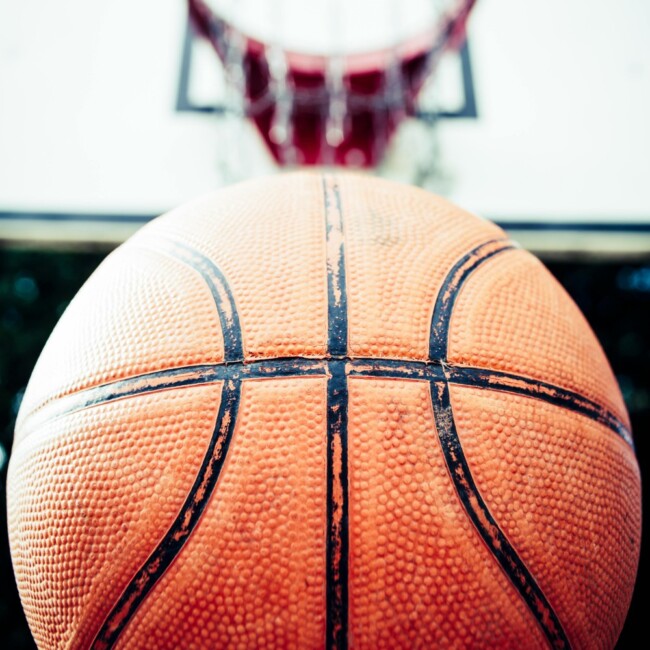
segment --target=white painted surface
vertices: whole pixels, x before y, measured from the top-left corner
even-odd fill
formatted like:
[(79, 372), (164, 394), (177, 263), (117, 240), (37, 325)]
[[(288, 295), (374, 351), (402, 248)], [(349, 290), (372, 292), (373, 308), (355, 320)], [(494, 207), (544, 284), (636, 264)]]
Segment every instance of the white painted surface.
[[(0, 1), (0, 212), (34, 212), (156, 214), (222, 184), (224, 151), (243, 156), (252, 174), (274, 170), (252, 127), (225, 125), (211, 115), (174, 112), (185, 20), (184, 0), (59, 0), (55, 3), (44, 0)], [(650, 4), (645, 0), (550, 0), (528, 4), (513, 0), (479, 0), (469, 28), (479, 119), (444, 121), (439, 128), (446, 193), (459, 204), (500, 221), (646, 223), (650, 221), (650, 49), (648, 42)], [(194, 75), (195, 92), (209, 98), (216, 73), (208, 62)], [(452, 83), (437, 91), (452, 104), (457, 93)], [(402, 174), (399, 151), (388, 170), (394, 177)], [(203, 60), (208, 61), (212, 53), (204, 49)]]

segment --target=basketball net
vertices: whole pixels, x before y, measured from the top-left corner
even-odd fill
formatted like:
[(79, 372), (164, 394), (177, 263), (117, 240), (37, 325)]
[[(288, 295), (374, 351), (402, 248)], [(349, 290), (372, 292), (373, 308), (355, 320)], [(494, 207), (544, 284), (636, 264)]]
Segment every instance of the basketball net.
[(406, 144), (406, 152), (390, 146), (398, 127), (416, 112), (418, 95), (446, 50), (456, 48), (465, 40), (465, 22), (476, 0), (278, 0), (188, 0), (192, 23), (200, 35), (209, 40), (224, 67), (229, 86), (226, 118), (230, 134), (235, 136), (234, 146), (227, 149), (230, 170), (247, 167), (236, 159), (243, 154), (238, 133), (243, 117), (254, 123), (275, 163), (283, 168), (307, 165), (352, 167), (370, 169), (389, 167), (400, 171), (421, 186), (437, 174), (436, 116), (423, 122), (415, 136), (418, 146)]

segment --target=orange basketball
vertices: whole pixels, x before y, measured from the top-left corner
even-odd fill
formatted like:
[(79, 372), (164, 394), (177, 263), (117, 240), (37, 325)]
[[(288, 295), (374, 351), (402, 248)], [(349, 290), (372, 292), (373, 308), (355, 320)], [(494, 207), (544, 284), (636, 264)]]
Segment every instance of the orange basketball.
[(29, 623), (40, 648), (207, 648), (613, 648), (632, 595), (640, 544), (640, 478), (625, 407), (609, 364), (583, 316), (541, 263), (511, 242), (499, 228), (421, 190), (356, 175), (290, 174), (233, 186), (182, 207), (156, 220), (111, 254), (87, 282), (57, 325), (36, 367), (20, 411), (9, 478), (9, 529), (16, 578)]

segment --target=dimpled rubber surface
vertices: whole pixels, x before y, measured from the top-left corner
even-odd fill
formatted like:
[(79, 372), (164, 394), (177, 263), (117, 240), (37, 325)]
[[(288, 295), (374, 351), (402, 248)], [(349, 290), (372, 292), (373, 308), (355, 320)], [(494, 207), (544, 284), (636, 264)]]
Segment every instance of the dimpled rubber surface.
[[(638, 470), (625, 443), (615, 437), (603, 435), (602, 425), (584, 420), (584, 416), (538, 404), (529, 398), (462, 387), (451, 393), (463, 447), (470, 461), (479, 489), (489, 503), (502, 527), (538, 579), (545, 584), (548, 597), (554, 602), (559, 615), (575, 633), (575, 643), (581, 647), (612, 647), (616, 640), (612, 632), (623, 626), (624, 611), (616, 607), (615, 599), (630, 600), (639, 548), (640, 513), (629, 509), (627, 502), (641, 499)], [(615, 475), (610, 472), (613, 466), (619, 468)], [(554, 473), (562, 474), (559, 483)]]
[[(548, 382), (569, 388), (604, 404), (630, 426), (621, 394), (601, 347), (578, 308), (538, 260), (524, 251), (513, 251), (507, 255), (493, 258), (477, 273), (470, 277), (459, 292), (450, 326), (449, 361), (456, 364), (486, 367), (541, 378)], [(535, 353), (531, 355), (531, 344), (534, 340)]]
[(350, 351), (355, 355), (372, 357), (426, 359), (432, 307), (447, 272), (457, 259), (481, 243), (504, 236), (502, 231), (488, 221), (481, 221), (440, 198), (432, 211), (429, 194), (419, 191), (403, 194), (394, 192), (394, 186), (381, 184), (356, 187), (354, 180), (343, 179), (341, 189), (346, 199), (346, 213), (364, 214), (364, 218), (345, 221)]
[[(153, 252), (132, 247), (120, 247), (100, 266), (74, 299), (52, 333), (37, 363), (19, 415), (27, 414), (52, 399), (96, 385), (162, 368), (223, 360), (223, 345), (214, 304), (205, 283), (194, 272), (175, 261)], [(19, 419), (16, 432), (23, 430)]]
[(40, 648), (209, 648), (612, 648), (620, 631), (632, 592), (639, 552), (640, 480), (625, 409), (611, 369), (583, 317), (541, 264), (512, 244), (499, 229), (421, 190), (355, 175), (289, 174), (230, 187), (163, 215), (108, 257), (72, 302), (42, 353), (21, 407), (8, 481), (10, 540), (17, 581), (29, 622)]
[(325, 500), (325, 400), (324, 381), (320, 377), (249, 382), (245, 387), (227, 471), (218, 487), (220, 497), (212, 502), (192, 540), (192, 551), (200, 562), (174, 564), (135, 616), (132, 636), (125, 637), (116, 647), (124, 650), (148, 647), (212, 647), (216, 638), (223, 647), (270, 648), (318, 647), (324, 622), (325, 600), (323, 585), (325, 553), (324, 521), (320, 508)]
[(14, 451), (12, 484), (22, 486), (19, 494), (9, 501), (9, 524), (12, 530), (12, 555), (18, 584), (30, 584), (20, 595), (39, 648), (88, 647), (111, 605), (174, 518), (191, 485), (211, 434), (221, 386), (204, 386), (143, 396), (136, 400), (119, 401), (71, 414), (28, 433), (27, 439)]
[(327, 327), (327, 296), (325, 292), (322, 190), (318, 182), (296, 186), (284, 180), (285, 186), (272, 180), (264, 179), (259, 181), (262, 199), (258, 204), (238, 188), (230, 188), (201, 199), (159, 218), (152, 229), (144, 228), (131, 240), (134, 244), (150, 242), (153, 232), (185, 243), (216, 261), (228, 280), (235, 296), (248, 359), (289, 355), (322, 357), (326, 352), (324, 333)]
[[(351, 633), (359, 648), (435, 648), (439, 647), (502, 648), (544, 647), (544, 637), (531, 622), (528, 611), (496, 564), (490, 561), (489, 552), (475, 534), (449, 480), (431, 421), (433, 417), (427, 384), (386, 380), (356, 379), (350, 383), (350, 461), (351, 530), (355, 531), (351, 548), (351, 566), (359, 568), (351, 573), (350, 607)], [(508, 625), (503, 624), (503, 613), (507, 611)]]

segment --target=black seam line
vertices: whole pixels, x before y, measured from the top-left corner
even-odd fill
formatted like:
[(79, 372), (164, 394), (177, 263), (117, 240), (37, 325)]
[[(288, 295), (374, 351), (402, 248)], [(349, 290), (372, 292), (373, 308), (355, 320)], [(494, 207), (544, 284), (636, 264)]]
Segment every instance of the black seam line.
[[(192, 386), (207, 385), (226, 380), (257, 380), (306, 376), (329, 376), (329, 359), (312, 359), (301, 357), (287, 357), (243, 363), (223, 364), (208, 364), (167, 369), (144, 374), (87, 389), (62, 398), (34, 412), (29, 418), (38, 417), (47, 409), (49, 420), (133, 396)], [(546, 402), (580, 414), (608, 428), (634, 449), (633, 437), (623, 422), (607, 409), (579, 394), (561, 387), (520, 375), (481, 368), (444, 365), (450, 384), (511, 393)], [(341, 357), (334, 360), (346, 362), (346, 370), (349, 377), (431, 381), (444, 378), (443, 369), (439, 362), (426, 362), (410, 360)]]
[(448, 333), (451, 315), (457, 296), (461, 287), (470, 275), (482, 264), (496, 255), (516, 248), (515, 244), (505, 239), (494, 239), (477, 246), (457, 261), (448, 273), (441, 286), (435, 303), (431, 321), (429, 345), (429, 359), (447, 359)]
[(581, 414), (598, 423), (608, 428), (620, 437), (634, 450), (634, 442), (631, 434), (624, 424), (610, 411), (593, 401), (577, 393), (549, 383), (506, 372), (476, 368), (456, 367), (447, 366), (447, 374), (449, 382), (459, 385), (512, 393), (534, 398), (569, 410)]
[(329, 181), (324, 176), (323, 181), (324, 206), (326, 223), (327, 271), (328, 295), (328, 353), (333, 356), (346, 355), (348, 344), (346, 279), (344, 241), (341, 200), (339, 188), (334, 181)]
[(449, 474), (465, 511), (483, 540), (511, 582), (527, 605), (553, 649), (570, 649), (570, 643), (558, 617), (530, 572), (500, 528), (485, 503), (474, 481), (456, 429), (447, 380), (430, 382), (431, 397), (437, 434)]
[[(139, 607), (178, 555), (194, 530), (213, 494), (226, 458), (236, 424), (242, 385), (242, 381), (227, 377), (223, 384), (215, 425), (208, 447), (192, 487), (176, 518), (150, 556), (131, 579), (103, 622), (92, 644), (92, 650), (110, 650), (128, 625)], [(159, 241), (155, 250), (167, 254), (180, 261), (200, 274), (212, 293), (222, 330), (225, 362), (243, 362), (244, 356), (241, 327), (234, 299), (226, 279), (220, 269), (207, 257), (187, 246), (163, 239)]]
[(348, 554), (349, 550), (348, 529), (348, 497), (347, 493), (348, 479), (347, 438), (348, 418), (348, 396), (347, 377), (344, 361), (329, 361), (331, 374), (327, 384), (327, 428), (328, 432), (327, 453), (327, 520), (328, 524), (326, 573), (327, 607), (326, 633), (328, 648), (339, 650), (347, 647), (348, 591)]
[[(447, 370), (442, 380), (430, 382), (430, 391), (436, 431), (451, 480), (464, 510), (480, 536), (507, 577), (524, 601), (553, 649), (570, 649), (571, 645), (556, 613), (532, 575), (493, 517), (475, 483), (461, 445), (453, 414)], [(509, 241), (495, 240), (478, 246), (459, 259), (446, 276), (438, 294), (432, 315), (429, 346), (429, 358), (442, 360), (443, 372), (446, 368), (450, 322), (457, 297), (465, 282), (475, 270), (492, 257), (515, 247)], [(466, 378), (481, 379), (469, 373)], [(562, 405), (567, 406), (571, 403), (566, 401)]]
[[(348, 645), (348, 557), (349, 535), (348, 508), (348, 461), (347, 457), (348, 401), (346, 362), (339, 360), (329, 360), (328, 367), (330, 374), (327, 384), (327, 526), (326, 549), (326, 615), (325, 646), (330, 650), (346, 650)], [(348, 324), (343, 217), (343, 212), (340, 192), (335, 179), (323, 176), (322, 183), (324, 208), (328, 303), (328, 355), (332, 357), (348, 355)]]
[(224, 383), (220, 405), (213, 433), (201, 466), (194, 483), (174, 522), (147, 560), (133, 577), (109, 613), (92, 644), (92, 650), (107, 650), (113, 647), (121, 633), (128, 624), (141, 604), (181, 551), (200, 519), (208, 503), (217, 483), (225, 461), (236, 423), (241, 393), (241, 382), (229, 380)]
[(85, 409), (106, 404), (133, 396), (150, 394), (179, 388), (213, 384), (227, 380), (240, 381), (305, 376), (324, 376), (328, 373), (326, 360), (298, 358), (285, 358), (246, 363), (220, 364), (206, 364), (173, 368), (143, 374), (94, 387), (66, 396), (34, 412), (30, 417), (38, 416), (42, 411), (63, 405), (54, 415), (49, 414), (47, 420), (72, 414)]
[(221, 325), (221, 329), (224, 341), (225, 363), (244, 361), (244, 349), (242, 337), (242, 331), (233, 295), (228, 282), (221, 270), (211, 259), (194, 249), (174, 241), (162, 239), (156, 242), (156, 247), (151, 250), (167, 254), (188, 266), (198, 273), (209, 287), (216, 305)]

